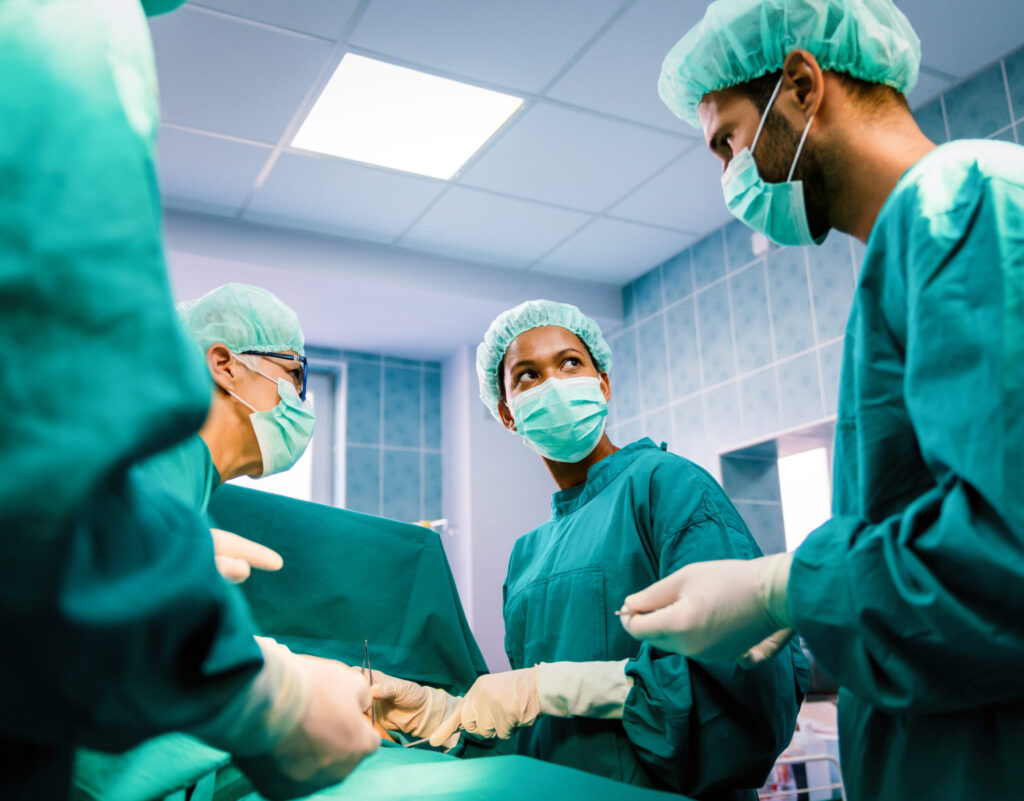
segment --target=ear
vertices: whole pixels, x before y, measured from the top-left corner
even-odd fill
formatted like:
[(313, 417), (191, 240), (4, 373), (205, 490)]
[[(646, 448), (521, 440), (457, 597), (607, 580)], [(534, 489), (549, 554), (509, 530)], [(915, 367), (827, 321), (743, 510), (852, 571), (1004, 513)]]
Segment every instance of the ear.
[(220, 343), (210, 346), (206, 353), (206, 362), (214, 383), (221, 389), (227, 390), (233, 388), (238, 377), (239, 363), (226, 345)]
[(806, 120), (816, 114), (822, 102), (825, 86), (824, 75), (815, 57), (807, 50), (797, 49), (789, 53), (783, 66), (783, 85), (780, 92), (779, 102), (798, 113)]
[(599, 377), (602, 393), (607, 403), (611, 400), (610, 379), (607, 372), (600, 372)]
[(498, 404), (498, 411), (503, 425), (509, 430), (514, 432), (516, 431), (514, 419), (512, 413), (505, 400), (500, 400)]

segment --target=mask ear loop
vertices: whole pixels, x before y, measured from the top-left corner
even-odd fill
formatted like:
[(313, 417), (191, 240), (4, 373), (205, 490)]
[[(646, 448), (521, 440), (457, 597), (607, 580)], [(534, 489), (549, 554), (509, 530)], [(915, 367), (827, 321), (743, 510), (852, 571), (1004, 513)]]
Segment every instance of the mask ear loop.
[(750, 149), (752, 155), (753, 155), (762, 133), (769, 113), (781, 89), (783, 78), (781, 76), (775, 87), (764, 112), (762, 116)]
[(812, 117), (808, 120), (803, 132), (787, 178), (787, 183), (792, 180), (798, 161), (804, 147), (814, 116), (813, 114)]

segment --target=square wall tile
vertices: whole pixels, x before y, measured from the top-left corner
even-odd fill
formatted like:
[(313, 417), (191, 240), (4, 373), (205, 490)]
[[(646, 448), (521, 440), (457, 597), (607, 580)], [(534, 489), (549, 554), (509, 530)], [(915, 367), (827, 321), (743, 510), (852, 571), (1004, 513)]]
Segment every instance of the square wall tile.
[(672, 422), (672, 412), (668, 406), (656, 412), (643, 415), (643, 435), (649, 438), (658, 445), (664, 442), (671, 446), (673, 441)]
[(781, 421), (775, 369), (773, 366), (742, 378), (739, 385), (741, 408), (743, 419), (743, 437), (747, 440), (769, 435), (779, 430)]
[(1015, 131), (1014, 126), (1010, 126), (1010, 127), (1001, 132), (990, 137), (989, 138), (997, 140), (1004, 141), (1011, 143), (1017, 143), (1017, 137)]
[(942, 144), (949, 140), (947, 133), (941, 98), (941, 96), (914, 111), (913, 115), (925, 136), (937, 144)]
[(382, 515), (391, 519), (409, 522), (421, 520), (421, 468), (419, 451), (406, 451), (384, 450), (384, 468), (382, 477), (383, 489), (383, 498)]
[(385, 366), (384, 400), (384, 421), (383, 444), (393, 446), (417, 448), (421, 447), (421, 417), (420, 400), (421, 388), (420, 383), (421, 373), (420, 369), (394, 366)]
[(708, 444), (703, 399), (700, 395), (673, 404), (672, 409), (675, 441), (671, 445), (671, 450), (687, 458), (694, 459), (700, 454), (704, 453)]
[(349, 445), (346, 449), (346, 508), (367, 514), (380, 515), (380, 449), (376, 447), (364, 447)]
[(784, 248), (770, 256), (767, 263), (768, 283), (772, 324), (774, 333), (776, 358), (781, 359), (814, 347), (815, 341), (803, 248)]
[(786, 552), (786, 546), (783, 515), (781, 503), (760, 503), (736, 502), (735, 507), (740, 514), (761, 550), (763, 554), (767, 555)]
[(694, 299), (688, 298), (665, 310), (665, 322), (667, 333), (668, 365), (671, 397), (676, 400), (699, 392), (701, 388), (701, 379), (699, 347), (697, 332)]
[(1004, 63), (1014, 118), (1018, 120), (1024, 118), (1024, 47), (1017, 50), (1005, 59)]
[(643, 421), (642, 417), (635, 417), (633, 419), (615, 426), (610, 430), (609, 435), (613, 442), (621, 447), (637, 441), (643, 438)]
[(691, 262), (691, 251), (687, 249), (669, 259), (661, 265), (663, 291), (666, 305), (671, 304), (693, 293), (693, 274)]
[(701, 292), (696, 296), (701, 360), (704, 385), (709, 386), (728, 380), (736, 374), (733, 353), (732, 331), (727, 284), (719, 283)]
[(624, 286), (622, 290), (623, 316), (623, 325), (628, 326), (633, 324), (637, 320), (635, 297), (634, 287), (635, 281)]
[(425, 520), (437, 520), (443, 516), (442, 495), (442, 469), (441, 454), (425, 453), (423, 459), (423, 506), (422, 515)]
[(704, 393), (704, 411), (708, 446), (715, 451), (724, 450), (736, 444), (742, 438), (741, 425), (741, 415), (737, 382), (730, 383)]
[[(723, 229), (729, 271), (736, 271), (760, 257), (753, 252), (753, 241), (754, 231), (739, 220), (734, 220)], [(770, 244), (770, 248), (775, 248), (774, 244)]]
[(819, 362), (824, 393), (824, 406), (825, 416), (837, 415), (838, 396), (843, 356), (844, 342), (840, 341), (823, 347), (819, 351)]
[(381, 393), (381, 366), (373, 364), (349, 361), (347, 372), (346, 442), (378, 446), (380, 441)]
[(638, 278), (633, 284), (637, 315), (638, 319), (643, 319), (652, 315), (659, 311), (663, 306), (662, 295), (662, 284), (659, 266), (651, 270)]
[(612, 351), (612, 367), (610, 375), (612, 398), (611, 403), (614, 407), (614, 416), (617, 421), (626, 421), (639, 415), (641, 411), (636, 340), (636, 328), (630, 328), (610, 339), (609, 344)]
[(719, 229), (693, 245), (691, 249), (695, 287), (699, 289), (723, 277), (726, 272), (725, 250), (722, 230)]
[(834, 230), (822, 246), (809, 248), (807, 254), (809, 265), (818, 341), (823, 342), (842, 336), (850, 313), (854, 291), (854, 276), (849, 237)]
[(782, 425), (786, 429), (818, 420), (824, 416), (817, 356), (815, 351), (790, 360), (781, 362), (777, 366), (781, 400)]
[(970, 80), (949, 90), (944, 97), (950, 134), (953, 139), (983, 138), (1007, 126), (1011, 122), (1009, 107), (1001, 65), (998, 61)]
[(640, 324), (637, 330), (638, 356), (641, 404), (644, 411), (648, 412), (669, 403), (668, 363), (667, 359), (664, 320), (660, 314)]
[(723, 456), (721, 461), (722, 465), (722, 485), (732, 502), (742, 501), (781, 502), (781, 493), (777, 459), (756, 459), (728, 456)]
[(737, 367), (740, 374), (750, 372), (771, 363), (773, 359), (770, 321), (764, 267), (763, 263), (756, 263), (728, 277), (736, 350)]
[(423, 446), (428, 449), (440, 450), (441, 446), (441, 375), (439, 371), (425, 370), (423, 374)]

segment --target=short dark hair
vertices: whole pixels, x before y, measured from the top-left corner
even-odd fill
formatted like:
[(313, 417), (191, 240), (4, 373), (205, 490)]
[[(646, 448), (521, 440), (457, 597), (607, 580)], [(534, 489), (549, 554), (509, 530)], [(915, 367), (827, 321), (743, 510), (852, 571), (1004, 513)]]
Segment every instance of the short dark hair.
[[(862, 108), (875, 110), (888, 107), (895, 103), (904, 109), (910, 110), (906, 97), (893, 87), (860, 79), (841, 72), (831, 71), (843, 84), (851, 96)], [(782, 75), (782, 70), (777, 70), (733, 87), (752, 101), (762, 116)]]

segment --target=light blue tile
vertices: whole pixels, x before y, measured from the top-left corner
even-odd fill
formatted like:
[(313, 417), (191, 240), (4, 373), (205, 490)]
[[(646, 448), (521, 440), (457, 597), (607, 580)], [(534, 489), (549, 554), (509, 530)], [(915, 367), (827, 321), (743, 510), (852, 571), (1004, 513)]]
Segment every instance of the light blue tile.
[(346, 508), (367, 514), (380, 515), (380, 449), (375, 447), (347, 446), (346, 451)]
[(434, 454), (426, 453), (424, 457), (423, 488), (423, 518), (429, 520), (435, 520), (443, 517), (442, 504), (442, 467), (441, 454)]
[(837, 414), (838, 395), (840, 380), (844, 342), (840, 341), (826, 346), (820, 349), (819, 358), (824, 396), (825, 416)]
[(430, 361), (423, 361), (422, 364), (424, 369), (430, 371), (440, 372), (442, 368), (442, 364), (440, 362)]
[(385, 367), (384, 402), (384, 432), (383, 441), (384, 445), (421, 448), (420, 370), (404, 367)]
[(643, 319), (654, 314), (662, 308), (662, 293), (660, 269), (656, 267), (643, 275), (634, 282), (634, 296), (636, 307), (637, 319)]
[(761, 550), (766, 555), (786, 552), (784, 525), (781, 504), (768, 503), (758, 504), (738, 502), (734, 504)]
[(696, 296), (700, 348), (704, 385), (709, 386), (723, 382), (733, 377), (735, 373), (731, 324), (727, 287), (724, 282), (715, 285), (703, 291)]
[(662, 406), (669, 402), (668, 366), (663, 315), (659, 314), (643, 323), (637, 329), (640, 392), (642, 409), (646, 412)]
[(1017, 141), (1013, 125), (1000, 133), (994, 135), (989, 138), (1014, 143)]
[(1005, 59), (1004, 62), (1014, 116), (1016, 120), (1024, 119), (1024, 47), (1017, 50)]
[(802, 248), (784, 248), (770, 256), (767, 263), (771, 316), (775, 341), (776, 358), (781, 359), (808, 349), (815, 344), (804, 254)]
[(691, 251), (695, 285), (697, 289), (705, 286), (724, 276), (726, 270), (725, 255), (722, 231), (717, 230), (692, 246)]
[(421, 368), (423, 363), (421, 361), (409, 359), (388, 356), (384, 357), (384, 366), (401, 366), (417, 368)]
[(689, 297), (666, 310), (665, 315), (666, 320), (670, 392), (672, 399), (679, 399), (700, 391), (701, 383), (699, 352), (699, 343), (697, 335), (694, 299)]
[(997, 62), (970, 80), (949, 90), (944, 97), (950, 134), (953, 139), (983, 138), (1005, 127), (1011, 122), (1007, 97), (1001, 66)]
[(749, 372), (772, 362), (773, 358), (769, 312), (765, 281), (764, 265), (757, 263), (729, 277), (729, 287), (731, 297), (737, 367), (741, 374)]
[(706, 438), (709, 447), (716, 451), (724, 450), (734, 445), (742, 438), (738, 386), (736, 382), (730, 383), (704, 393), (705, 403)]
[(347, 371), (346, 440), (350, 443), (359, 443), (378, 446), (380, 441), (381, 389), (381, 366), (373, 364), (349, 361)]
[(854, 238), (852, 242), (853, 254), (853, 259), (855, 274), (855, 279), (859, 277), (866, 253), (866, 246), (859, 240)]
[(742, 414), (744, 439), (754, 439), (779, 431), (781, 421), (775, 371), (774, 367), (769, 367), (740, 379), (739, 390)]
[(637, 318), (634, 291), (634, 285), (631, 283), (623, 287), (622, 292), (623, 316), (623, 325), (628, 326), (634, 323)]
[(735, 220), (724, 227), (724, 234), (729, 271), (735, 271), (747, 265), (757, 258), (753, 250), (752, 238), (754, 231), (739, 220)]
[(735, 503), (739, 501), (760, 501), (781, 502), (781, 494), (777, 459), (753, 459), (722, 456), (722, 485), (730, 499)]
[(668, 260), (662, 266), (662, 283), (666, 304), (671, 304), (693, 293), (693, 272), (691, 262), (691, 251), (687, 249)]
[(611, 403), (615, 408), (614, 414), (617, 421), (625, 421), (639, 415), (641, 411), (636, 343), (636, 328), (630, 328), (609, 341), (613, 362), (610, 378), (612, 397)]
[(697, 396), (675, 403), (672, 408), (675, 437), (675, 442), (669, 444), (672, 451), (687, 458), (693, 459), (704, 452), (707, 446), (707, 435), (704, 415), (703, 400), (701, 396)]
[(849, 315), (854, 291), (854, 277), (850, 247), (850, 238), (833, 230), (822, 247), (808, 248), (808, 254), (818, 342), (824, 342), (843, 335)]
[(658, 445), (664, 442), (671, 446), (673, 441), (672, 426), (672, 412), (668, 406), (658, 411), (643, 416), (643, 435), (650, 438)]
[(421, 488), (420, 451), (400, 451), (384, 450), (383, 493), (383, 516), (397, 520), (412, 522), (419, 520), (421, 511)]
[(370, 363), (379, 365), (383, 358), (378, 354), (356, 351), (349, 351), (345, 350), (340, 352), (341, 359), (345, 361), (357, 361)]
[(621, 447), (630, 444), (639, 440), (643, 437), (643, 421), (641, 417), (636, 417), (631, 420), (616, 425), (609, 435), (613, 442)]
[(423, 375), (423, 425), (424, 447), (428, 449), (440, 449), (441, 445), (441, 373), (430, 370), (426, 370)]
[(816, 352), (811, 352), (777, 365), (781, 399), (782, 424), (784, 428), (789, 428), (820, 419), (823, 415), (821, 391)]
[(931, 140), (937, 144), (945, 143), (948, 139), (941, 101), (941, 98), (937, 98), (913, 112), (914, 116), (923, 133)]

